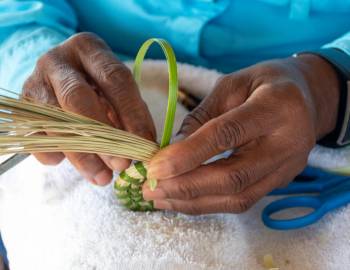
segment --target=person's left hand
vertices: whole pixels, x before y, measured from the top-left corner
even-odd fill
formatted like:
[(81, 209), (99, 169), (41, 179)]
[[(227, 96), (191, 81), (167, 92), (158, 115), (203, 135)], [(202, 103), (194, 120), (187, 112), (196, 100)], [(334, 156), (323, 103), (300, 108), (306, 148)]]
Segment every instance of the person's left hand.
[[(190, 214), (198, 214), (222, 212), (240, 213), (246, 210), (266, 194), (276, 188), (287, 184), (305, 167), (309, 153), (317, 139), (321, 138), (333, 130), (336, 122), (339, 98), (339, 84), (336, 72), (328, 62), (314, 55), (304, 55), (297, 58), (290, 58), (265, 62), (222, 77), (217, 83), (213, 91), (185, 120), (179, 133), (186, 138), (160, 151), (149, 163), (148, 179), (158, 179), (158, 187), (152, 192), (146, 183), (142, 189), (145, 200), (154, 200), (155, 208), (172, 210)], [(234, 148), (235, 152), (228, 158), (204, 165), (205, 161), (218, 154)]]

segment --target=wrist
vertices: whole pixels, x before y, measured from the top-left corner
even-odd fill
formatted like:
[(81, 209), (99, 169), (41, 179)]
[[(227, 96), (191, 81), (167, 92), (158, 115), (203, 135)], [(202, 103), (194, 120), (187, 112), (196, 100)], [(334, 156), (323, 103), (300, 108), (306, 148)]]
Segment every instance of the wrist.
[(314, 119), (315, 127), (315, 131), (317, 139), (320, 139), (333, 131), (336, 126), (337, 120), (340, 95), (341, 80), (340, 79), (336, 69), (327, 61), (319, 56), (311, 54), (303, 54), (294, 58), (293, 61), (295, 65), (301, 73), (307, 86), (309, 95), (314, 109), (315, 115)]

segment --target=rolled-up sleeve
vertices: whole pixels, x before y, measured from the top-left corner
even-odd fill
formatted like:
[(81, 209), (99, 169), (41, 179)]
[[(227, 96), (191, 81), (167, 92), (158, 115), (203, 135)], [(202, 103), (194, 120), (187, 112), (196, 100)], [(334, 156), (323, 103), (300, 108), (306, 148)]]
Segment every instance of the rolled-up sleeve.
[[(341, 148), (330, 148), (318, 145), (312, 150), (312, 151), (309, 157), (309, 165), (322, 168), (331, 171), (338, 173), (346, 174), (350, 174), (350, 146), (348, 145)], [(344, 35), (333, 41), (323, 46), (323, 48), (333, 48), (338, 49), (342, 51), (350, 56), (350, 31)]]
[(350, 32), (347, 33), (341, 37), (337, 39), (332, 42), (325, 45), (324, 48), (336, 48), (340, 50), (341, 50), (349, 55), (350, 55)]
[(72, 9), (65, 1), (61, 0), (33, 1), (9, 1), (5, 0), (0, 2), (0, 87), (20, 93), (24, 82), (34, 69), (36, 61), (41, 55), (67, 38), (75, 32), (77, 23), (75, 14)]

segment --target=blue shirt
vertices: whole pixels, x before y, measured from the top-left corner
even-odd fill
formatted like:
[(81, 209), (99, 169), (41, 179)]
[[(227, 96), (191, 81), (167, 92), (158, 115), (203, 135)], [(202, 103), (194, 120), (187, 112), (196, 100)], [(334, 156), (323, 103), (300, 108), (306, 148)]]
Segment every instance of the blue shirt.
[[(180, 1), (166, 0), (159, 1), (153, 0), (85, 0), (44, 0), (38, 1), (2, 0), (0, 6), (0, 86), (19, 91), (25, 80), (33, 70), (36, 60), (45, 52), (78, 31), (92, 31), (104, 38), (117, 54), (133, 57), (143, 41), (151, 37), (161, 37), (169, 40), (175, 50), (179, 60), (218, 69), (225, 72), (230, 72), (266, 59), (286, 57), (295, 52), (316, 49), (328, 43), (328, 46), (337, 47), (350, 54), (350, 34), (346, 34), (350, 29), (350, 0), (184, 0)], [(153, 50), (151, 57), (162, 57), (158, 50)]]

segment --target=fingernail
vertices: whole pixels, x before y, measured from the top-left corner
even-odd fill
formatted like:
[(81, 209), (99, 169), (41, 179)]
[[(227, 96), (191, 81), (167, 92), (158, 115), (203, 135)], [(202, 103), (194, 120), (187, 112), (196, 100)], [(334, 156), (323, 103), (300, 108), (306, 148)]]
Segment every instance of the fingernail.
[(164, 199), (166, 198), (166, 194), (163, 189), (158, 187), (153, 191), (148, 187), (147, 183), (146, 183), (143, 188), (143, 198), (147, 201), (159, 199)]
[(167, 200), (155, 200), (153, 203), (155, 208), (158, 209), (168, 210), (172, 210), (172, 208), (171, 203)]
[(161, 176), (162, 168), (164, 168), (164, 162), (160, 161), (156, 162), (151, 162), (148, 168), (147, 174), (147, 178), (150, 179), (159, 179), (162, 178), (158, 176)]
[(166, 179), (172, 177), (176, 175), (176, 167), (173, 160), (162, 158), (164, 159), (159, 159), (155, 161), (151, 161), (148, 168), (147, 178), (150, 179), (158, 179), (156, 180)]
[(111, 182), (112, 176), (112, 172), (109, 170), (102, 170), (102, 171), (95, 175), (94, 179), (95, 181), (98, 185), (106, 185)]

